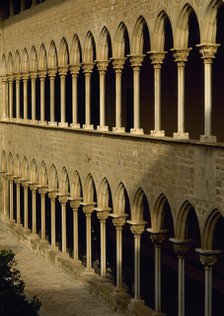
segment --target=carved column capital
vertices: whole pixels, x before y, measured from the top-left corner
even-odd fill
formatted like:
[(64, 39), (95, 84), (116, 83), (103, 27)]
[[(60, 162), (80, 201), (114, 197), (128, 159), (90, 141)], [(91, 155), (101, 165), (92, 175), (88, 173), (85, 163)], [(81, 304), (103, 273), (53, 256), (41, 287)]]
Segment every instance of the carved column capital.
[(40, 70), (38, 71), (38, 75), (40, 79), (45, 79), (47, 74), (47, 73), (45, 69)]
[(38, 72), (36, 71), (32, 71), (31, 70), (30, 75), (31, 80), (36, 80), (38, 75)]
[(21, 182), (24, 189), (28, 189), (29, 185), (29, 181), (25, 179), (21, 179)]
[(45, 196), (47, 192), (47, 188), (49, 187), (46, 186), (39, 186), (38, 189), (38, 191), (41, 196)]
[(38, 187), (38, 184), (36, 183), (29, 183), (29, 188), (30, 186), (31, 191), (37, 191)]
[(69, 198), (67, 195), (59, 195), (59, 201), (62, 205), (66, 205), (67, 202)]
[(73, 211), (75, 211), (80, 207), (82, 199), (83, 198), (79, 197), (77, 198), (69, 198), (71, 209), (72, 207)]
[(81, 64), (77, 64), (75, 65), (70, 65), (69, 69), (71, 74), (74, 76), (77, 76), (79, 73), (81, 66)]
[(128, 214), (117, 214), (113, 213), (109, 215), (113, 218), (112, 219), (113, 223), (117, 230), (121, 230), (126, 221), (126, 219), (128, 216)]
[(147, 52), (150, 56), (151, 61), (154, 66), (154, 68), (161, 68), (161, 66), (165, 57), (165, 54), (168, 52), (163, 51), (157, 52), (159, 51), (151, 51)]
[(126, 222), (131, 225), (131, 230), (135, 237), (140, 238), (142, 233), (143, 233), (145, 229), (145, 225), (148, 223), (145, 221), (130, 221), (132, 220)]
[(22, 79), (23, 81), (27, 81), (29, 79), (30, 75), (28, 72), (24, 72), (23, 74), (22, 72)]
[(174, 48), (170, 50), (173, 54), (175, 62), (180, 63), (184, 65), (187, 60), (188, 57), (190, 52), (193, 49), (191, 48)]
[(128, 56), (130, 60), (131, 66), (132, 66), (134, 70), (139, 70), (142, 65), (143, 60), (145, 56), (146, 55), (130, 55), (132, 54), (128, 55)]
[(162, 244), (167, 238), (168, 232), (168, 230), (164, 229), (165, 230), (155, 231), (153, 229), (149, 228), (147, 230), (150, 234), (151, 239), (155, 246), (160, 247)]
[(62, 66), (58, 67), (58, 72), (60, 76), (61, 77), (65, 77), (66, 76), (68, 71), (68, 67), (66, 66)]
[(218, 256), (223, 252), (219, 250), (210, 250), (196, 249), (196, 253), (197, 251), (199, 254), (201, 263), (205, 266), (205, 269), (212, 269), (212, 268), (217, 261), (218, 260)]
[(8, 79), (6, 75), (2, 75), (1, 78), (2, 83), (7, 83)]
[(49, 68), (47, 72), (50, 79), (51, 78), (55, 78), (55, 77), (57, 73), (57, 69), (55, 68)]
[(81, 204), (83, 208), (83, 212), (84, 212), (86, 216), (91, 216), (91, 215), (94, 210), (94, 208), (96, 204), (95, 202), (88, 202), (86, 203), (85, 202), (81, 203)]
[(57, 190), (50, 190), (49, 192), (48, 190), (48, 195), (51, 200), (55, 200), (57, 198), (58, 194)]
[(109, 62), (108, 60), (101, 60), (96, 61), (96, 63), (99, 73), (106, 73), (106, 72)]
[(109, 59), (112, 61), (113, 67), (115, 70), (116, 71), (122, 71), (122, 70), (124, 67), (124, 65), (126, 58), (122, 57), (123, 58), (119, 58), (113, 57)]
[(100, 209), (102, 208), (95, 208), (96, 213), (97, 211), (97, 216), (100, 221), (101, 222), (105, 222), (106, 220), (109, 216), (109, 214), (111, 210), (111, 208), (107, 207), (109, 208)]
[(181, 240), (173, 238), (168, 239), (172, 242), (173, 246), (173, 248), (175, 252), (176, 253), (178, 258), (183, 258), (190, 249), (191, 245), (192, 245), (193, 241), (192, 239)]
[(8, 82), (11, 83), (12, 83), (14, 79), (14, 75), (12, 74), (8, 74), (7, 77)]
[(215, 55), (220, 44), (211, 44), (204, 43), (196, 45), (199, 49), (202, 56), (201, 58), (204, 60), (204, 63), (209, 63), (211, 64), (213, 59), (215, 58)]
[(14, 179), (14, 183), (15, 182), (17, 187), (21, 185), (21, 178), (19, 177), (15, 177)]
[(94, 66), (94, 63), (86, 63), (82, 65), (83, 72), (86, 74), (91, 74)]
[(15, 80), (16, 82), (20, 82), (21, 78), (22, 78), (21, 74), (17, 73), (15, 75)]

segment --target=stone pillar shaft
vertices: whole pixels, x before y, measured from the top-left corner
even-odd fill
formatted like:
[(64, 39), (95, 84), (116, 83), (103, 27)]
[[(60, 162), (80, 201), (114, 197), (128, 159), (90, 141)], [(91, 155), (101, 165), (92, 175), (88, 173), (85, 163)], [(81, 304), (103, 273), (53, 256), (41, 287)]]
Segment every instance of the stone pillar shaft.
[(17, 201), (16, 210), (16, 214), (17, 220), (16, 220), (18, 225), (22, 224), (21, 223), (21, 219), (20, 204), (20, 192), (21, 182), (18, 178), (16, 181), (16, 203)]
[(36, 234), (37, 232), (37, 224), (36, 217), (37, 219), (36, 206), (36, 196), (37, 186), (33, 184), (33, 185), (30, 186), (32, 193), (32, 234)]
[(78, 123), (78, 76), (80, 68), (80, 64), (72, 66), (70, 66), (70, 71), (72, 75), (72, 127), (77, 128), (81, 127), (80, 126)]
[(68, 200), (68, 197), (66, 196), (61, 196), (60, 195), (59, 200), (61, 204), (61, 214), (62, 232), (62, 252), (65, 254), (67, 251), (67, 241), (66, 224), (66, 204)]
[(13, 177), (10, 177), (9, 183), (10, 185), (10, 221), (13, 221), (14, 220), (13, 211), (14, 207), (13, 198)]
[(91, 221), (92, 212), (94, 211), (94, 207), (95, 203), (94, 202), (91, 202), (87, 203), (82, 203), (83, 207), (83, 210), (86, 216), (86, 249), (87, 267), (87, 271), (92, 271), (92, 246)]
[(99, 74), (99, 80), (100, 98), (100, 124), (98, 127), (98, 129), (104, 130), (108, 130), (108, 129), (105, 125), (106, 118), (105, 117), (105, 83), (106, 73), (108, 65), (108, 61), (106, 60), (104, 61), (97, 61), (97, 66)]
[(55, 69), (50, 69), (49, 68), (48, 73), (50, 80), (50, 123), (51, 125), (54, 121), (55, 123), (55, 78), (57, 70)]
[(46, 72), (45, 70), (41, 70), (39, 73), (40, 83), (40, 122), (43, 123), (45, 122), (45, 84)]
[(60, 122), (62, 126), (64, 125), (65, 127), (66, 123), (66, 81), (67, 67), (61, 67), (59, 68), (60, 82), (60, 94), (61, 112), (61, 122)]
[(16, 77), (16, 119), (19, 119), (20, 117), (20, 80), (21, 78), (18, 74)]
[(56, 218), (55, 211), (56, 213), (55, 204), (55, 200), (57, 196), (57, 195), (56, 191), (52, 191), (48, 193), (51, 203), (51, 244), (54, 248), (56, 245)]
[(11, 78), (10, 77), (8, 81), (9, 83), (9, 118), (12, 119), (13, 117), (13, 79)]
[(23, 114), (24, 120), (27, 120), (28, 116), (28, 81), (29, 75), (28, 73), (24, 73), (22, 78), (23, 80), (23, 107), (24, 109)]
[(7, 116), (6, 98), (6, 85), (7, 81), (6, 77), (2, 76), (2, 117), (4, 120)]
[(81, 67), (83, 67), (83, 71), (85, 75), (85, 123), (84, 128), (89, 129), (93, 129), (93, 127), (91, 124), (91, 75), (93, 68), (94, 64), (92, 63), (88, 63), (90, 64), (85, 64)]
[(31, 103), (32, 101), (31, 110), (31, 117), (32, 121), (36, 121), (36, 82), (37, 74), (35, 73), (31, 75)]

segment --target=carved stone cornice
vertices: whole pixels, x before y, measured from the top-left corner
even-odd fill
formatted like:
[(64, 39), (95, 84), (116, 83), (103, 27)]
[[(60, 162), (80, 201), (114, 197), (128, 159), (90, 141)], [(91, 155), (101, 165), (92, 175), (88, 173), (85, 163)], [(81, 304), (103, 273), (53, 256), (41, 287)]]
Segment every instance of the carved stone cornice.
[(126, 222), (132, 226), (130, 228), (135, 237), (140, 238), (142, 233), (143, 233), (145, 229), (145, 224), (146, 226), (147, 222), (142, 220), (143, 221), (133, 221), (131, 220)]
[(151, 63), (155, 66), (153, 67), (158, 67), (160, 68), (162, 64), (165, 57), (166, 51), (150, 51), (146, 53), (150, 55)]
[(66, 66), (62, 66), (58, 67), (58, 72), (60, 76), (61, 77), (65, 77), (66, 76), (68, 71), (68, 67)]
[(131, 66), (132, 66), (134, 70), (140, 70), (140, 68), (142, 65), (143, 60), (145, 56), (146, 55), (130, 55), (132, 54), (128, 55), (128, 56), (130, 60)]
[(100, 209), (102, 208), (95, 208), (96, 213), (97, 211), (97, 216), (100, 221), (101, 222), (105, 222), (109, 216), (109, 214), (111, 210), (111, 208), (107, 207), (109, 208)]
[(28, 72), (24, 72), (23, 74), (22, 72), (22, 79), (23, 81), (27, 81), (29, 79), (30, 75)]
[(44, 69), (40, 70), (38, 70), (38, 75), (40, 79), (45, 79), (47, 74), (47, 71)]
[(112, 61), (113, 67), (115, 70), (116, 71), (120, 71), (124, 68), (124, 64), (126, 59), (125, 57), (119, 58), (113, 57), (109, 59)]
[(100, 73), (106, 73), (109, 62), (108, 60), (99, 60), (97, 61), (96, 62), (97, 68)]
[(201, 58), (204, 60), (204, 63), (212, 63), (212, 59), (214, 59), (218, 48), (221, 45), (219, 44), (211, 44), (204, 43), (196, 45), (199, 49), (202, 56)]
[(96, 204), (95, 202), (86, 202), (88, 203), (82, 202), (81, 204), (83, 208), (83, 212), (84, 212), (86, 216), (90, 216), (94, 210), (94, 208)]
[(81, 66), (81, 64), (76, 64), (78, 65), (70, 65), (69, 68), (71, 74), (77, 76), (79, 73)]
[(87, 74), (93, 73), (92, 72), (94, 65), (94, 63), (84, 63), (86, 64), (82, 64), (82, 68), (84, 73)]
[(78, 210), (79, 206), (80, 207), (82, 199), (83, 198), (79, 197), (77, 198), (69, 198), (70, 204), (70, 205), (73, 210), (74, 211)]
[(173, 246), (173, 248), (175, 252), (176, 253), (178, 258), (183, 258), (190, 249), (193, 242), (193, 240), (192, 239), (180, 240), (173, 238), (168, 239), (172, 242)]
[(211, 269), (217, 261), (218, 260), (218, 256), (223, 252), (220, 250), (210, 250), (196, 249), (196, 252), (198, 252), (200, 256), (200, 259), (201, 263), (205, 266), (205, 270), (206, 268)]
[(55, 78), (57, 73), (57, 69), (55, 68), (49, 68), (47, 72), (50, 79), (51, 78)]
[(187, 60), (187, 59), (191, 50), (193, 49), (191, 48), (174, 48), (170, 50), (173, 54), (175, 62), (183, 64), (188, 61)]
[(155, 231), (153, 229), (149, 228), (147, 230), (150, 234), (151, 239), (154, 244), (154, 245), (159, 246), (161, 246), (163, 242), (167, 239), (168, 231), (169, 230), (163, 229), (165, 230)]
[(112, 221), (117, 230), (121, 230), (126, 221), (126, 219), (128, 216), (129, 215), (125, 213), (121, 214), (119, 214), (113, 213), (108, 216), (112, 217)]

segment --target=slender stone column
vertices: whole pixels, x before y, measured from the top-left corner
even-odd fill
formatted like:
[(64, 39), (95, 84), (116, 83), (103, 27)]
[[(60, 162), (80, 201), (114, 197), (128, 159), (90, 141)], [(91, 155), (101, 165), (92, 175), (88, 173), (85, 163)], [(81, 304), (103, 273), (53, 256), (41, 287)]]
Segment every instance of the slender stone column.
[(141, 253), (140, 251), (141, 239), (141, 235), (144, 231), (146, 222), (145, 221), (137, 222), (131, 221), (127, 221), (131, 226), (131, 230), (134, 235), (134, 246), (135, 256), (134, 261), (135, 265), (134, 282), (134, 299), (136, 300), (140, 300), (140, 257)]
[(14, 210), (13, 195), (13, 187), (14, 177), (11, 175), (7, 176), (9, 177), (9, 198), (10, 196), (9, 205), (9, 218), (11, 223), (14, 223), (14, 216), (13, 212)]
[(34, 71), (30, 73), (31, 83), (31, 117), (32, 123), (37, 123), (36, 116), (36, 84), (37, 74), (38, 76), (37, 72)]
[(108, 65), (109, 62), (106, 60), (104, 61), (96, 61), (99, 74), (99, 80), (100, 98), (100, 125), (98, 126), (97, 127), (98, 130), (103, 131), (108, 131), (108, 126), (105, 125), (105, 120), (106, 122), (105, 115), (105, 81), (106, 73)]
[(3, 184), (3, 215), (5, 219), (9, 219), (8, 205), (7, 200), (8, 202), (7, 196), (8, 198), (8, 178), (6, 173), (5, 172), (2, 174)]
[(22, 180), (22, 185), (24, 189), (24, 227), (26, 231), (29, 231), (28, 226), (28, 192), (29, 182), (26, 180)]
[(106, 221), (109, 216), (109, 214), (111, 210), (110, 208), (106, 209), (95, 208), (96, 212), (97, 212), (97, 216), (100, 221), (100, 235), (101, 253), (101, 257), (100, 255), (101, 263), (101, 275), (102, 277), (106, 277)]
[(84, 64), (82, 65), (83, 71), (85, 75), (85, 123), (83, 126), (84, 129), (93, 129), (93, 125), (91, 125), (91, 75), (94, 65), (94, 63), (87, 63), (89, 64)]
[(215, 57), (217, 50), (220, 45), (218, 44), (200, 44), (196, 46), (199, 47), (202, 58), (204, 61), (204, 135), (200, 135), (200, 141), (205, 142), (216, 142), (216, 136), (212, 136), (212, 128), (211, 124), (212, 116), (212, 61)]
[(9, 119), (12, 119), (13, 117), (13, 83), (14, 77), (13, 75), (9, 75), (8, 77), (9, 91)]
[(77, 104), (78, 102), (78, 89), (77, 82), (78, 76), (80, 69), (81, 65), (79, 64), (71, 66), (70, 67), (70, 71), (72, 75), (72, 123), (70, 126), (73, 128), (80, 128), (80, 124), (78, 122), (78, 108)]
[(23, 107), (24, 107), (23, 116), (24, 120), (27, 120), (28, 116), (28, 85), (29, 73), (24, 73), (22, 74), (23, 86), (23, 104), (24, 102)]
[(188, 252), (193, 241), (193, 240), (190, 239), (186, 240), (180, 240), (172, 238), (168, 239), (173, 243), (173, 247), (178, 259), (178, 316), (184, 316), (185, 314), (185, 256), (187, 252)]
[(113, 127), (113, 132), (116, 132), (121, 133), (125, 132), (125, 128), (123, 127), (122, 126), (122, 73), (124, 66), (124, 65), (126, 58), (111, 58), (115, 72), (115, 93), (116, 99), (115, 103), (116, 113), (116, 125), (117, 126)]
[(36, 207), (36, 194), (38, 187), (37, 188), (37, 183), (32, 183), (31, 185), (30, 183), (30, 188), (32, 192), (32, 232), (33, 236), (37, 237), (37, 215), (36, 210), (37, 212)]
[(6, 102), (6, 92), (7, 78), (6, 76), (2, 76), (1, 78), (2, 86), (2, 118), (4, 121), (7, 117), (8, 116)]
[(15, 76), (16, 86), (16, 119), (19, 120), (20, 118), (20, 86), (21, 76), (20, 74), (16, 74)]
[(44, 125), (48, 123), (46, 121), (45, 118), (45, 81), (47, 73), (46, 70), (40, 70), (38, 74), (40, 79), (40, 121), (39, 123)]
[(125, 223), (126, 219), (128, 215), (126, 214), (110, 214), (111, 218), (112, 216), (113, 223), (116, 228), (116, 286), (119, 288), (123, 287), (122, 286), (122, 234), (123, 226)]
[(48, 69), (48, 74), (50, 81), (50, 122), (47, 123), (52, 126), (57, 126), (57, 122), (55, 122), (55, 79), (57, 71), (56, 69), (52, 68), (53, 69)]
[(57, 195), (58, 195), (56, 191), (50, 191), (48, 194), (49, 197), (51, 202), (51, 246), (55, 248), (56, 248), (56, 224), (55, 207), (55, 202)]
[(187, 139), (189, 138), (189, 134), (185, 132), (184, 122), (185, 118), (185, 63), (187, 62), (187, 58), (191, 49), (192, 48), (187, 48), (183, 49), (174, 49), (170, 50), (173, 51), (174, 55), (175, 62), (177, 63), (178, 86), (178, 128), (177, 132), (173, 134), (174, 139), (175, 138), (182, 139)]
[(130, 59), (131, 65), (133, 69), (133, 77), (134, 97), (134, 128), (131, 129), (131, 133), (136, 134), (142, 134), (144, 133), (142, 128), (140, 128), (140, 69), (142, 65), (143, 60), (145, 56), (146, 55), (128, 55), (128, 56)]
[(152, 62), (154, 69), (154, 114), (155, 116), (154, 121), (155, 119), (154, 126), (154, 130), (150, 132), (152, 136), (161, 137), (165, 136), (165, 134), (164, 130), (161, 130), (161, 68), (166, 52), (156, 52), (152, 51), (147, 53), (151, 54), (150, 55), (150, 58)]
[(62, 229), (62, 253), (65, 254), (66, 254), (67, 250), (67, 243), (66, 226), (66, 204), (68, 200), (68, 196), (60, 196), (59, 199), (60, 204), (61, 202), (61, 207)]
[(45, 204), (46, 200), (45, 198), (47, 191), (47, 187), (45, 186), (43, 186), (39, 188), (38, 191), (41, 196), (41, 240), (44, 241), (46, 240), (46, 202)]
[(218, 255), (220, 255), (222, 251), (218, 250), (210, 250), (196, 249), (196, 252), (198, 252), (200, 256), (200, 260), (203, 265), (204, 265), (205, 275), (205, 298), (204, 302), (205, 302), (204, 316), (212, 316), (212, 272), (214, 264), (216, 263), (218, 259)]
[(94, 210), (95, 202), (90, 202), (88, 203), (82, 203), (83, 209), (84, 214), (85, 212), (86, 218), (86, 252), (87, 262), (86, 271), (88, 272), (92, 272), (94, 271), (92, 267), (92, 245), (91, 226), (91, 219), (92, 213)]
[(60, 93), (61, 111), (61, 121), (59, 124), (59, 126), (64, 127), (68, 127), (68, 123), (66, 121), (66, 76), (68, 69), (67, 67), (59, 67), (58, 70), (60, 77)]
[(16, 224), (17, 226), (21, 226), (21, 219), (20, 202), (20, 193), (21, 183), (21, 179), (18, 177), (17, 176), (14, 180), (16, 184), (16, 218), (17, 216), (16, 220)]
[(80, 207), (82, 198), (70, 198), (70, 205), (73, 211), (73, 247), (74, 253), (73, 255), (75, 263), (77, 263), (81, 264), (81, 261), (79, 260), (78, 253), (78, 217), (78, 208)]
[(154, 315), (158, 316), (163, 315), (161, 312), (161, 247), (162, 243), (166, 240), (168, 231), (166, 230), (154, 231), (151, 229), (147, 229), (148, 232), (150, 232), (150, 236), (155, 248), (155, 308), (156, 314)]

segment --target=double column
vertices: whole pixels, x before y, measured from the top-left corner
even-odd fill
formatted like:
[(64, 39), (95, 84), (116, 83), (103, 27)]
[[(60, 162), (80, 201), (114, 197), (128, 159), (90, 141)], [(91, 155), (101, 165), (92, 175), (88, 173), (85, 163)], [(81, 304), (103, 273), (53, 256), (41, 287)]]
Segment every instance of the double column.
[(62, 66), (64, 67), (59, 67), (58, 70), (60, 77), (60, 94), (61, 118), (61, 122), (60, 120), (59, 126), (64, 127), (68, 127), (68, 123), (66, 121), (66, 77), (68, 69), (66, 66)]
[(200, 135), (200, 140), (203, 142), (216, 142), (216, 136), (212, 136), (212, 123), (211, 125), (212, 117), (212, 61), (215, 57), (215, 55), (217, 51), (217, 48), (221, 45), (215, 44), (201, 44), (196, 46), (200, 47), (199, 48), (202, 55), (202, 58), (204, 62), (204, 135)]
[(109, 62), (106, 60), (104, 61), (96, 61), (97, 66), (99, 74), (99, 80), (100, 98), (100, 125), (98, 126), (97, 127), (98, 130), (103, 131), (108, 131), (108, 126), (106, 126), (105, 121), (106, 121), (105, 110), (105, 105), (106, 107), (105, 100), (105, 81), (106, 73), (108, 65)]
[(72, 77), (72, 123), (70, 126), (73, 128), (80, 128), (80, 124), (78, 122), (78, 82), (77, 80), (81, 65), (79, 64), (75, 65), (70, 66), (70, 70)]
[(115, 101), (116, 121), (116, 125), (117, 126), (113, 127), (113, 132), (116, 132), (121, 133), (125, 132), (125, 128), (123, 127), (122, 126), (122, 73), (124, 66), (124, 65), (126, 58), (111, 58), (115, 72)]
[(91, 74), (93, 70), (94, 64), (95, 63), (87, 63), (82, 65), (83, 71), (85, 75), (85, 123), (83, 126), (84, 129), (93, 129), (93, 125), (91, 123)]
[(48, 195), (50, 199), (51, 203), (51, 246), (54, 248), (56, 248), (56, 204), (55, 206), (56, 199), (58, 195), (57, 191), (51, 190), (53, 191), (49, 191)]
[(178, 109), (177, 113), (178, 117), (178, 128), (177, 132), (173, 134), (173, 137), (179, 139), (187, 139), (189, 138), (189, 134), (185, 132), (185, 128), (184, 124), (185, 118), (185, 63), (187, 62), (187, 58), (191, 49), (190, 48), (186, 48), (184, 49), (173, 49), (174, 57), (175, 61), (177, 64), (178, 87), (178, 93), (177, 97), (178, 101)]
[(79, 243), (78, 234), (78, 208), (80, 207), (82, 198), (70, 198), (70, 205), (73, 211), (73, 256), (75, 263), (81, 263), (79, 259), (78, 253), (79, 247), (78, 248)]
[(154, 70), (154, 130), (151, 131), (151, 135), (157, 137), (161, 137), (165, 136), (165, 134), (164, 130), (161, 130), (161, 70), (163, 62), (166, 52), (162, 51), (163, 52), (158, 52), (150, 51), (152, 52), (147, 52), (150, 54), (150, 58), (152, 62)]
[(134, 92), (133, 90), (134, 96), (134, 124), (132, 125), (135, 127), (131, 129), (131, 133), (136, 134), (142, 134), (144, 133), (142, 128), (140, 128), (140, 69), (142, 65), (143, 60), (145, 56), (146, 55), (130, 55), (128, 56), (130, 59), (131, 65), (133, 69), (133, 82)]
[(121, 288), (122, 286), (122, 235), (123, 225), (125, 224), (127, 216), (129, 215), (125, 214), (118, 214), (114, 213), (109, 215), (113, 218), (112, 219), (113, 223), (116, 229), (116, 284), (117, 288)]
[(46, 120), (45, 119), (45, 81), (47, 73), (46, 70), (40, 70), (38, 74), (38, 75), (40, 79), (40, 124), (47, 124)]

